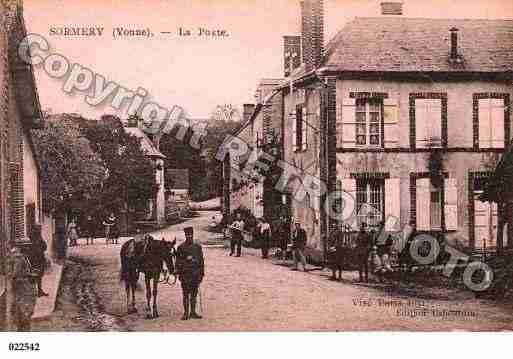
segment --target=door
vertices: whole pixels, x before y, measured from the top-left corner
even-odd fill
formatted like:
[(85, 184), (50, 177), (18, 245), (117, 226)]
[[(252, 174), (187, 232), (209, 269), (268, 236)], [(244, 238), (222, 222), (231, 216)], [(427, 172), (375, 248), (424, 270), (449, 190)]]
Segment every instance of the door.
[(474, 191), (474, 224), (475, 246), (477, 248), (485, 248), (496, 247), (496, 242), (498, 218), (497, 203), (483, 202), (478, 199), (482, 191)]

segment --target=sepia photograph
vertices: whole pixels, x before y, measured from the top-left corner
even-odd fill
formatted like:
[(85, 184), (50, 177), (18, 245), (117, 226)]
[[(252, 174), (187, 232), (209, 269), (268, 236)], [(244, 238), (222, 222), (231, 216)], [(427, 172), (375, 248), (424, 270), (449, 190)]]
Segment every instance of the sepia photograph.
[[(239, 0), (0, 0), (0, 332), (14, 333), (123, 332), (303, 332), (328, 332), (422, 332), (505, 332), (513, 331), (513, 2), (506, 0), (401, 0)], [(11, 339), (7, 351), (39, 351), (44, 342)]]

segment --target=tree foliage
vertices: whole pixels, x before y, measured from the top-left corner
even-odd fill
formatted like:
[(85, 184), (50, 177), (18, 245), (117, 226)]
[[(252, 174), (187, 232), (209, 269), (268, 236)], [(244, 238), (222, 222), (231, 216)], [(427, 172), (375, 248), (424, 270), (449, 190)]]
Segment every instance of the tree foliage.
[(119, 118), (110, 115), (102, 117), (100, 121), (86, 127), (84, 132), (91, 145), (92, 149), (96, 152), (103, 162), (107, 170), (106, 178), (103, 182), (96, 206), (101, 207), (109, 206), (103, 211), (116, 211), (123, 207), (126, 202), (132, 208), (146, 202), (156, 194), (158, 189), (155, 178), (155, 168), (151, 159), (147, 157), (141, 148), (141, 139), (126, 133)]
[(43, 195), (43, 206), (45, 211), (49, 212), (60, 209), (74, 199), (81, 198), (93, 198), (98, 188), (105, 177), (105, 168), (101, 159), (91, 148), (88, 141), (82, 136), (79, 126), (72, 122), (64, 120), (47, 121), (44, 129), (32, 130), (32, 136), (35, 148), (40, 163)]

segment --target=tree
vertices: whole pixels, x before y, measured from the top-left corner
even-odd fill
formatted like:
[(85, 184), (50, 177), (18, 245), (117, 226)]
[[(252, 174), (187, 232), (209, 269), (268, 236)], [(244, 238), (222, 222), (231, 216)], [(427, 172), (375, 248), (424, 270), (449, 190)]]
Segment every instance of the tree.
[(211, 117), (214, 122), (240, 122), (240, 114), (237, 108), (230, 104), (224, 104), (222, 105), (218, 105), (214, 110)]
[(82, 136), (79, 126), (70, 121), (62, 120), (47, 121), (43, 129), (33, 130), (31, 133), (41, 169), (43, 204), (44, 210), (48, 212), (82, 205), (84, 199), (93, 198), (105, 177), (105, 168), (101, 159), (91, 148), (88, 141)]
[(155, 179), (155, 170), (152, 160), (146, 156), (141, 148), (140, 139), (125, 132), (120, 119), (114, 116), (108, 115), (102, 117), (99, 122), (85, 128), (85, 135), (89, 141), (92, 148), (102, 160), (105, 165), (107, 174), (102, 186), (96, 205), (104, 211), (116, 211), (122, 208), (126, 202), (131, 207), (135, 207), (141, 203), (146, 203), (150, 199), (154, 197), (158, 189)]

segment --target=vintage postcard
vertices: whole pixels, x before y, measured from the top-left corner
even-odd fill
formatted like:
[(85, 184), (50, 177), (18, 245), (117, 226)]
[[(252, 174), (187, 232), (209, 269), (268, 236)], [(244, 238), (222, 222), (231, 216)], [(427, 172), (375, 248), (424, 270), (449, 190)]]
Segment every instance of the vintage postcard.
[[(0, 331), (48, 332), (401, 331), (509, 331), (513, 329), (513, 2), (506, 0), (458, 1), (300, 0), (123, 0), (0, 0)], [(11, 342), (8, 351), (37, 351), (39, 343)]]

